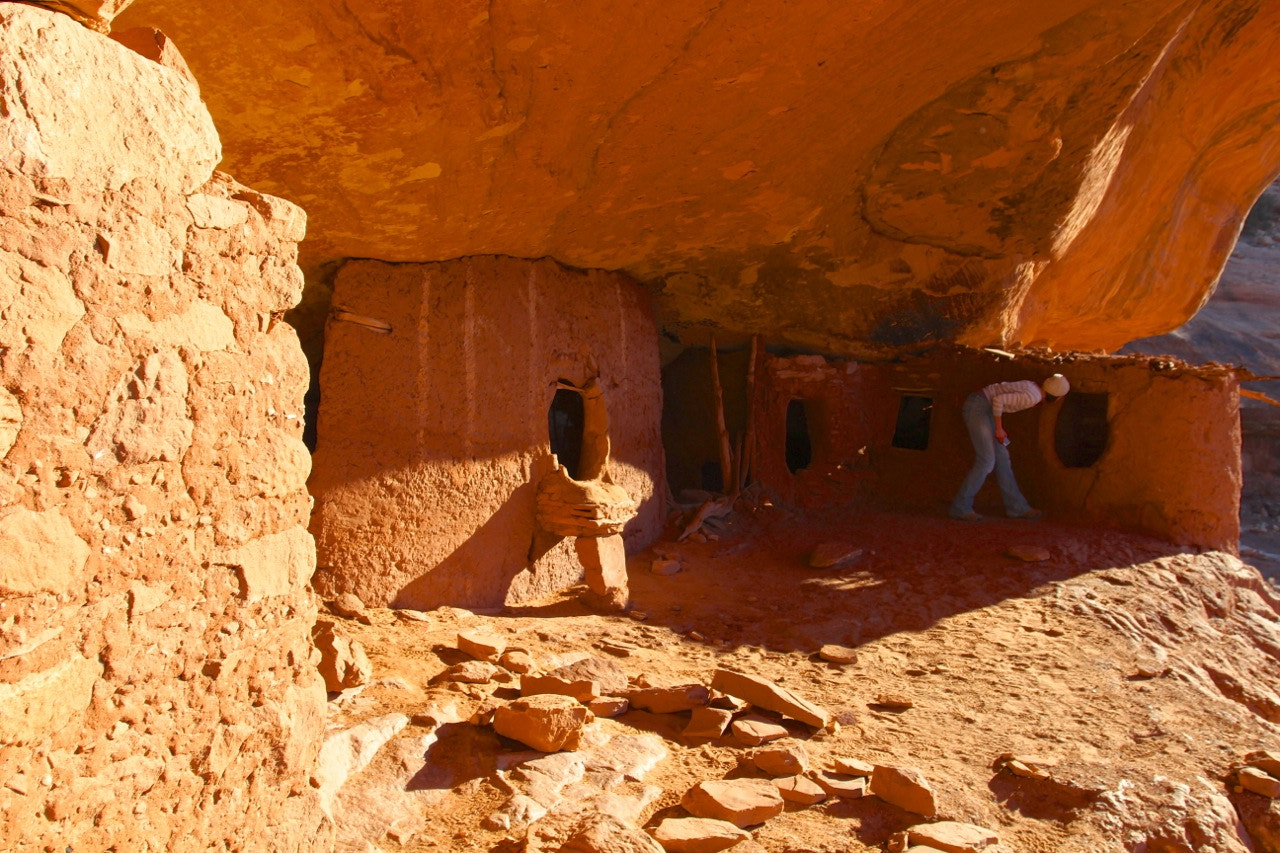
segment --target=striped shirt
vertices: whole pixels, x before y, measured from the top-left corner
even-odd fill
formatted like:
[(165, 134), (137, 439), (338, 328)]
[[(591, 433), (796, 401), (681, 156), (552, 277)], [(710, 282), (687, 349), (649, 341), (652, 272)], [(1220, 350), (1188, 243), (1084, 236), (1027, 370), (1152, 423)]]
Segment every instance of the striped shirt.
[(996, 383), (986, 386), (981, 392), (991, 404), (993, 416), (999, 417), (1006, 413), (1019, 412), (1039, 404), (1043, 399), (1042, 389), (1036, 382), (1029, 380), (1021, 380), (1012, 382)]

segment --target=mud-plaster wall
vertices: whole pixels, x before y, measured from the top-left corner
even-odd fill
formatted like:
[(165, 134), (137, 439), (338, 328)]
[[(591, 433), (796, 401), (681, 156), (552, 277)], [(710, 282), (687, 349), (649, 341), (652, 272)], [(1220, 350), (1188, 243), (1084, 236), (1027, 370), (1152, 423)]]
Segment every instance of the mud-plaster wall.
[[(960, 412), (966, 395), (992, 382), (1043, 378), (1060, 371), (1072, 382), (1074, 391), (1108, 395), (1108, 444), (1097, 462), (1085, 468), (1066, 467), (1054, 446), (1062, 403), (1051, 403), (1005, 417), (1015, 473), (1027, 499), (1054, 518), (1148, 532), (1181, 545), (1236, 550), (1241, 479), (1238, 383), (1228, 371), (1181, 369), (1153, 370), (1147, 359), (1080, 357), (1058, 363), (1033, 359), (1008, 359), (964, 350), (897, 363), (861, 364), (808, 356), (780, 358), (766, 354), (757, 369), (757, 475), (764, 486), (785, 502), (799, 505), (840, 502), (943, 514), (974, 458)], [(785, 467), (785, 409), (792, 399), (817, 401), (826, 425), (811, 425), (816, 446), (813, 466), (794, 475)], [(891, 446), (903, 394), (932, 397), (930, 440), (925, 451)], [(1003, 515), (993, 475), (977, 498), (976, 508), (983, 514)]]
[(305, 484), (310, 460), (299, 438), (307, 369), (294, 332), (273, 318), (298, 300), (303, 279), (293, 260), (306, 223), (301, 210), (212, 172), (220, 156), (217, 136), (193, 83), (60, 15), (22, 4), (0, 6), (0, 297), (0, 781), (0, 848), (7, 850), (313, 850), (331, 846), (310, 777), (323, 730), (325, 697), (309, 637), (316, 610), (307, 583), (314, 561)]
[[(317, 502), (313, 522), (320, 562), (315, 584), (325, 594), (351, 591), (369, 603), (425, 608), (446, 604), (487, 607), (532, 600), (574, 584), (582, 574), (570, 542), (562, 542), (530, 566), (536, 482), (551, 466), (547, 416), (559, 378), (581, 385), (597, 373), (609, 419), (612, 450), (606, 474), (641, 504), (624, 534), (629, 547), (645, 545), (660, 531), (663, 458), (660, 436), (661, 398), (656, 329), (645, 290), (623, 274), (568, 269), (546, 260), (481, 257), (431, 264), (346, 263), (337, 276), (323, 363), (318, 443), (310, 486)], [(390, 334), (340, 318), (339, 311), (389, 324)]]

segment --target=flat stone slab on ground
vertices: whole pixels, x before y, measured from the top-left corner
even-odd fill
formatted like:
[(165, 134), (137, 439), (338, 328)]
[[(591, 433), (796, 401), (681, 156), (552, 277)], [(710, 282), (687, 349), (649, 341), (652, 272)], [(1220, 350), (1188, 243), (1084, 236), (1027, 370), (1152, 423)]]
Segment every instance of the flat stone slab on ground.
[(588, 657), (581, 660), (551, 670), (545, 675), (568, 681), (593, 681), (598, 684), (602, 695), (621, 696), (629, 689), (628, 677), (625, 671), (612, 660), (595, 657)]
[(769, 680), (725, 669), (717, 669), (711, 683), (713, 689), (738, 697), (757, 707), (778, 713), (820, 729), (832, 727), (833, 715), (819, 706), (796, 695)]
[(457, 648), (475, 659), (483, 661), (496, 662), (506, 650), (506, 639), (482, 630), (469, 630), (460, 632), (456, 636)]
[(912, 845), (920, 845), (946, 853), (978, 853), (1000, 843), (996, 833), (986, 828), (971, 824), (952, 821), (942, 821), (937, 823), (923, 824), (912, 827), (908, 830), (908, 842)]
[(520, 676), (520, 689), (523, 696), (543, 694), (553, 694), (571, 697), (581, 702), (588, 702), (598, 698), (604, 693), (597, 681), (558, 677), (554, 675), (534, 675), (525, 673)]
[(694, 816), (727, 821), (739, 827), (757, 825), (782, 812), (785, 806), (781, 795), (771, 781), (756, 779), (734, 779), (730, 780), (711, 780), (698, 783), (686, 792), (680, 804)]
[(733, 847), (751, 838), (750, 834), (732, 823), (721, 820), (694, 817), (690, 818), (669, 818), (662, 820), (653, 832), (653, 836), (668, 853), (716, 853)]
[(751, 717), (733, 721), (731, 728), (735, 739), (748, 746), (758, 746), (787, 737), (789, 733), (786, 728), (776, 723), (756, 717)]
[(587, 819), (579, 829), (559, 849), (564, 853), (662, 853), (663, 847), (653, 838), (641, 830), (622, 821), (611, 815), (599, 814)]
[(802, 775), (797, 775), (790, 777), (774, 779), (774, 783), (784, 800), (802, 805), (813, 805), (825, 801), (828, 797), (826, 791), (812, 779)]
[(626, 695), (632, 707), (650, 711), (654, 713), (676, 713), (707, 705), (711, 694), (705, 685), (698, 684), (686, 684), (667, 687), (654, 687), (628, 691)]

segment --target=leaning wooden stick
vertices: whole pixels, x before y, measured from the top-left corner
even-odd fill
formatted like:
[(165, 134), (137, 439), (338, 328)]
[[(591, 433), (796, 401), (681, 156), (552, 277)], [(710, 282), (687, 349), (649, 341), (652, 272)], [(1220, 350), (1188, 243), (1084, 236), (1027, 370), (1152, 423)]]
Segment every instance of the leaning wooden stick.
[(747, 403), (746, 430), (739, 465), (739, 477), (738, 488), (739, 492), (746, 487), (754, 460), (755, 428), (755, 374), (758, 355), (760, 335), (753, 335), (751, 339), (750, 353), (747, 374)]
[(715, 337), (712, 334), (710, 344), (710, 356), (714, 395), (715, 399), (717, 424), (720, 446), (720, 464), (722, 476), (722, 491), (727, 494), (734, 490), (732, 452), (725, 417), (722, 387), (720, 380), (718, 365), (718, 357)]

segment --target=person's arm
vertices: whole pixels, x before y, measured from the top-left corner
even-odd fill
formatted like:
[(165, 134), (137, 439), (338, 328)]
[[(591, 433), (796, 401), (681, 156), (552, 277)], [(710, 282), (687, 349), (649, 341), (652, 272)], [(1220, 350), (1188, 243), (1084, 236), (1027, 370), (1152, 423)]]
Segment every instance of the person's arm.
[(1005, 431), (1002, 424), (1002, 414), (994, 414), (995, 434), (996, 441), (1003, 445), (1008, 439), (1007, 433)]

